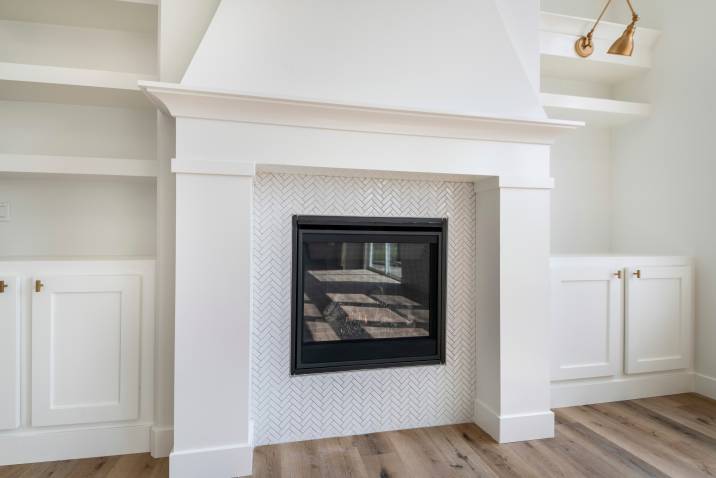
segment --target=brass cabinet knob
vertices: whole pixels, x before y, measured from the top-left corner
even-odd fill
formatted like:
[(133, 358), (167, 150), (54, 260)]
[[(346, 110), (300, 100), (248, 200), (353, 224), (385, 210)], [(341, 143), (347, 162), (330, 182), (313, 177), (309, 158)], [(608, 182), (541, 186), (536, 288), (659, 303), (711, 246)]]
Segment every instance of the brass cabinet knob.
[(35, 292), (39, 293), (44, 286), (44, 285), (41, 280), (36, 280), (35, 283)]
[(9, 286), (5, 281), (1, 280), (0, 281), (0, 293), (4, 293), (6, 288), (9, 288)]
[(641, 279), (641, 271), (642, 270), (638, 269), (636, 271), (632, 273), (633, 276), (639, 279)]
[(619, 270), (612, 275), (618, 279), (622, 279), (622, 272), (623, 271)]

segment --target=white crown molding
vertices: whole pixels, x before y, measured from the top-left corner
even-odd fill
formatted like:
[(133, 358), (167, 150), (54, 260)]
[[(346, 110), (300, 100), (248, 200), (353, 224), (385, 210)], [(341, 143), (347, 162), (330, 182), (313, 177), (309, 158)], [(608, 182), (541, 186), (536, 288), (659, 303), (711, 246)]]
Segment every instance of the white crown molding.
[(537, 144), (551, 144), (562, 133), (584, 125), (580, 122), (544, 119), (523, 119), (487, 117), (457, 114), (446, 112), (413, 110), (317, 101), (303, 99), (270, 97), (218, 90), (202, 90), (171, 83), (140, 81), (139, 86), (156, 106), (174, 117), (206, 119), (348, 131), (506, 142)]

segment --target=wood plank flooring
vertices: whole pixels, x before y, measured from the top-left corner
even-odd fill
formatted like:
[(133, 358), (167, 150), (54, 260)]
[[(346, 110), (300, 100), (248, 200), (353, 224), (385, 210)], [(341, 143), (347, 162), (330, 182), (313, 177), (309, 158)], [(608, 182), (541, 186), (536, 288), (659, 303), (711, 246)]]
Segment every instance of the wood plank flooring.
[[(354, 477), (361, 478), (566, 477), (716, 477), (716, 401), (694, 394), (671, 396), (562, 409), (557, 410), (556, 438), (522, 443), (499, 445), (473, 424), (467, 424), (398, 431), (259, 447), (255, 449), (254, 478), (331, 478)], [(28, 478), (42, 477), (65, 478), (163, 478), (168, 476), (167, 459), (154, 460), (146, 454), (126, 456), (0, 467), (0, 478)]]

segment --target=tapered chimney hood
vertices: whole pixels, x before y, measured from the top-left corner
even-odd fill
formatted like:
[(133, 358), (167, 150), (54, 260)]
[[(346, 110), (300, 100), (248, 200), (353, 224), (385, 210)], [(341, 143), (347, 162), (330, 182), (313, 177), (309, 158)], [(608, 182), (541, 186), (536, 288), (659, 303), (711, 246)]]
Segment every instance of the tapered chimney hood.
[[(538, 61), (537, 38), (524, 37), (523, 31), (536, 31), (538, 5), (535, 0), (508, 0), (522, 5), (521, 9), (504, 0), (224, 0), (220, 5), (181, 83), (186, 87), (240, 92), (265, 97), (282, 97), (403, 109), (434, 110), (470, 115), (541, 119), (545, 118), (534, 82)], [(535, 29), (523, 28), (531, 21), (535, 22)]]

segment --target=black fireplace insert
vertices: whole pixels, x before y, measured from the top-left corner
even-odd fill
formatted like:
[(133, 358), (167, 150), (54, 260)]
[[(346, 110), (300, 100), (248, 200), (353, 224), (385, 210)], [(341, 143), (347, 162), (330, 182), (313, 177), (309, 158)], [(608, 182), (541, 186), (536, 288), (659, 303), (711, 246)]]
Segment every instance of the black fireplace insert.
[(447, 218), (385, 218), (329, 216), (293, 216), (293, 244), (291, 374), (299, 374), (399, 366), (439, 364), (445, 362), (445, 319), (447, 240)]

